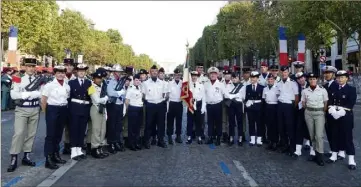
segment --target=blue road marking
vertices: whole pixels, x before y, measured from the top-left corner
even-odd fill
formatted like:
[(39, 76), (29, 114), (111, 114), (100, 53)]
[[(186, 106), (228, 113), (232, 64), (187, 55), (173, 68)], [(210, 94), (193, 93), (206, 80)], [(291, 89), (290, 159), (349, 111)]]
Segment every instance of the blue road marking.
[[(15, 177), (5, 184), (4, 187), (9, 187), (13, 186), (22, 180), (23, 178), (22, 176), (18, 176), (16, 177)], [(42, 166), (45, 162), (45, 160), (41, 160), (41, 161), (36, 162), (36, 166), (34, 167), (37, 167)], [(64, 151), (63, 150), (63, 145), (61, 145), (60, 148), (60, 152)]]
[(213, 150), (215, 149), (215, 145), (213, 144), (209, 144), (209, 148)]
[(4, 185), (4, 187), (10, 187), (14, 185), (20, 181), (20, 179), (21, 181), (23, 177), (21, 176), (16, 177), (14, 178)]
[(224, 162), (220, 162), (220, 166), (223, 172), (223, 173), (227, 174), (231, 174), (230, 170), (229, 169), (225, 163)]

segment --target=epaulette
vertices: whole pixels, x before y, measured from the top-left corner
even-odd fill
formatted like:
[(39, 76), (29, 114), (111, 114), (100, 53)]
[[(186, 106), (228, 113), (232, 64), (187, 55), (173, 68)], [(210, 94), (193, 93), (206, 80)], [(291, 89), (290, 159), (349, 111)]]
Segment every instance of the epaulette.
[(12, 81), (16, 83), (21, 83), (21, 77), (16, 76), (12, 76)]
[(320, 88), (325, 88), (321, 85), (319, 85)]

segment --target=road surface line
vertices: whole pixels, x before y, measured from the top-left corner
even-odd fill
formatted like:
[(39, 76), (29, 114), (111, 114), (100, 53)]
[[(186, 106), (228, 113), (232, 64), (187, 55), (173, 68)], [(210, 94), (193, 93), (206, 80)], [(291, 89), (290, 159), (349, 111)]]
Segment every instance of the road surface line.
[(221, 168), (223, 172), (223, 173), (228, 175), (231, 174), (230, 170), (229, 169), (225, 163), (223, 162), (221, 162), (219, 163)]
[(38, 185), (36, 186), (39, 187), (49, 187), (53, 185), (55, 183), (71, 168), (79, 161), (76, 161), (71, 159), (67, 162), (71, 162), (72, 163), (61, 166), (59, 169), (56, 170), (48, 177)]
[(249, 185), (252, 187), (258, 187), (258, 184), (256, 182), (249, 174), (239, 161), (235, 160), (233, 160), (233, 162), (238, 170), (240, 170), (242, 173), (243, 178), (248, 181)]

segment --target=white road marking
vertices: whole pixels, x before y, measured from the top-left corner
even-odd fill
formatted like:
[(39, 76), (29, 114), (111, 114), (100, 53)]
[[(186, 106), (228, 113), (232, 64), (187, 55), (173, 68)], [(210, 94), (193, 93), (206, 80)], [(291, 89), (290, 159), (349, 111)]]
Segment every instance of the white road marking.
[(66, 164), (62, 166), (56, 170), (48, 177), (37, 186), (38, 187), (49, 187), (53, 185), (55, 183), (71, 168), (79, 161), (71, 160), (71, 159), (67, 162), (70, 162), (70, 164)]
[(233, 162), (238, 170), (240, 170), (242, 173), (243, 178), (248, 181), (249, 185), (252, 187), (258, 187), (258, 184), (256, 182), (249, 174), (239, 161), (235, 160), (233, 160)]

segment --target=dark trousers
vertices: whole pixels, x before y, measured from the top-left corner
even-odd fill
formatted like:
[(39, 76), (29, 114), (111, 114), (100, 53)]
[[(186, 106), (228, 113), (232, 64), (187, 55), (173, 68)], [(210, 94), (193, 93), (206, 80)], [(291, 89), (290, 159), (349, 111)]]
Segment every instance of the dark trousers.
[(202, 136), (203, 134), (202, 127), (204, 119), (204, 114), (201, 114), (202, 101), (197, 101), (196, 106), (197, 104), (197, 110), (195, 110), (193, 114), (187, 109), (187, 136), (192, 136), (193, 128), (194, 125), (195, 127), (196, 136)]
[(1, 109), (4, 110), (8, 109), (9, 107), (9, 100), (11, 100), (10, 93), (11, 92), (2, 91), (1, 94)]
[(277, 111), (278, 121), (278, 130), (280, 134), (280, 145), (286, 145), (290, 146), (290, 151), (293, 152), (295, 151), (295, 141), (296, 139), (295, 134), (295, 130), (296, 126), (294, 122), (294, 105), (285, 103), (279, 102)]
[(167, 135), (170, 136), (174, 134), (174, 119), (176, 122), (176, 135), (178, 136), (182, 134), (182, 122), (183, 106), (182, 102), (174, 102), (170, 101), (169, 103), (169, 107), (167, 115)]
[(70, 135), (70, 143), (71, 147), (83, 147), (84, 145), (84, 139), (86, 131), (88, 120), (89, 122), (89, 117), (90, 113), (88, 114), (81, 115), (71, 114), (70, 119), (69, 131)]
[(243, 130), (243, 106), (242, 102), (240, 102), (232, 101), (229, 108), (228, 112), (229, 126), (229, 135), (231, 136), (235, 136), (235, 131), (236, 121), (237, 123), (237, 128), (238, 136), (242, 136)]
[(123, 118), (123, 104), (119, 105), (118, 105), (114, 103), (110, 103), (108, 104), (107, 105), (107, 112), (108, 114), (106, 135), (108, 144), (109, 143), (120, 143), (122, 142), (121, 137), (123, 126), (122, 122)]
[[(264, 134), (264, 126), (261, 122), (262, 112), (262, 110), (247, 109), (247, 114), (249, 122), (249, 135), (252, 136), (262, 137)], [(256, 103), (253, 105), (261, 105), (261, 103)], [(256, 133), (256, 129), (257, 127), (257, 131)]]
[(334, 121), (334, 125), (332, 129), (332, 138), (333, 146), (332, 150), (333, 152), (337, 152), (341, 150), (345, 150), (346, 154), (349, 155), (355, 155), (355, 149), (353, 141), (353, 131), (354, 123), (353, 118), (353, 113), (347, 111), (345, 116), (342, 117)]
[(140, 126), (143, 122), (143, 107), (128, 106), (128, 137), (130, 145), (135, 145), (139, 139), (140, 135)]
[[(277, 104), (266, 104), (265, 109), (265, 117), (267, 120), (266, 124), (267, 126), (267, 138), (273, 143), (278, 143), (279, 141), (279, 136), (277, 122)], [(262, 118), (264, 118), (263, 115)]]
[(335, 119), (332, 117), (333, 116), (327, 113), (325, 116), (326, 120), (325, 126), (325, 130), (328, 142), (329, 142), (329, 144), (331, 151), (340, 149), (338, 147), (338, 146), (335, 147), (333, 143), (333, 129), (337, 127), (333, 127), (335, 126)]
[(146, 105), (146, 120), (144, 136), (146, 141), (149, 141), (150, 137), (152, 134), (153, 129), (157, 128), (157, 132), (158, 140), (163, 140), (163, 139), (165, 135), (165, 106), (164, 102), (163, 102), (156, 104), (151, 103), (147, 102)]
[(46, 135), (44, 147), (44, 156), (46, 156), (51, 153), (59, 152), (60, 147), (59, 145), (61, 141), (63, 133), (64, 127), (64, 125), (66, 121), (68, 113), (67, 106), (61, 106), (47, 105), (45, 116), (46, 124)]
[(210, 137), (214, 136), (218, 136), (218, 137), (222, 136), (222, 102), (215, 104), (208, 104), (206, 105), (207, 109), (207, 113), (208, 131), (208, 136)]
[(310, 140), (310, 136), (307, 125), (305, 119), (305, 109), (300, 109), (302, 110), (298, 110), (295, 112), (296, 116), (295, 115), (296, 121), (296, 129), (295, 133), (296, 137), (295, 144), (299, 145), (303, 145), (303, 139), (305, 139)]

